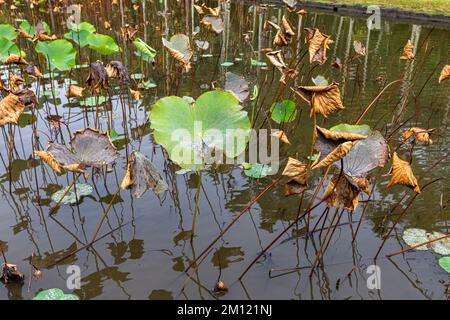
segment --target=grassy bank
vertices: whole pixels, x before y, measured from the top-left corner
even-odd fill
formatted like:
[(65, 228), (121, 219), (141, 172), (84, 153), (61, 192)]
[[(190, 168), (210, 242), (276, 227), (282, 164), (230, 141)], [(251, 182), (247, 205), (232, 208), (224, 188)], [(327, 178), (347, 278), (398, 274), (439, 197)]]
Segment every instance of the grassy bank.
[(326, 3), (340, 5), (350, 5), (361, 6), (378, 5), (382, 8), (397, 9), (406, 11), (410, 11), (420, 13), (433, 14), (437, 14), (446, 15), (450, 17), (450, 0), (313, 0), (313, 2)]

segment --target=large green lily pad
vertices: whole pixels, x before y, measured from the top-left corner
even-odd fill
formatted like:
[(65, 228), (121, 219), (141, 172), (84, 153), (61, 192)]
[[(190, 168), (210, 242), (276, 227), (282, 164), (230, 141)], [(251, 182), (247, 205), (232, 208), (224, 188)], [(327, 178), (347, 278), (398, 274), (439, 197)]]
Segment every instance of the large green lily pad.
[(171, 96), (160, 99), (152, 108), (150, 119), (156, 142), (164, 146), (168, 152), (171, 159), (185, 169), (201, 169), (205, 161), (205, 151), (209, 152), (212, 149), (223, 152), (228, 158), (233, 158), (245, 151), (246, 143), (237, 143), (235, 137), (247, 137), (251, 126), (246, 112), (241, 110), (239, 102), (231, 93), (222, 91), (210, 91), (203, 94), (191, 105), (183, 98)]

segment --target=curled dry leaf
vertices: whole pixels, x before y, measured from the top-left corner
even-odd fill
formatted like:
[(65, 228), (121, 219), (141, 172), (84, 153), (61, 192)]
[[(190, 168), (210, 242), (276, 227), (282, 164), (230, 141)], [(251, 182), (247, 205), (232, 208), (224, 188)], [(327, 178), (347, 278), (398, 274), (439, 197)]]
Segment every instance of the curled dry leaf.
[(128, 164), (126, 173), (121, 183), (121, 189), (127, 189), (132, 188), (133, 195), (137, 198), (140, 198), (148, 189), (152, 189), (155, 193), (158, 196), (166, 191), (168, 187), (166, 183), (148, 158), (138, 151), (133, 151)]
[(131, 89), (129, 89), (132, 96), (133, 96), (134, 100), (140, 100), (142, 99), (142, 95), (141, 94), (138, 90), (134, 90), (130, 88)]
[(96, 95), (100, 93), (102, 89), (106, 89), (108, 85), (108, 76), (106, 70), (101, 61), (97, 61), (95, 62), (90, 64), (90, 72), (88, 77), (86, 81), (87, 84), (90, 88), (92, 94), (96, 94)]
[(322, 115), (327, 118), (329, 114), (340, 110), (344, 108), (342, 102), (338, 85), (335, 82), (327, 86), (300, 86), (293, 89), (300, 97), (311, 105), (311, 109), (310, 116), (311, 117), (318, 113)]
[(305, 16), (307, 14), (307, 10), (303, 9), (301, 9), (297, 11), (297, 15), (298, 14), (302, 16)]
[(343, 140), (352, 141), (365, 139), (368, 137), (365, 135), (360, 134), (356, 133), (346, 132), (333, 131), (317, 126), (316, 125), (316, 129), (327, 139), (330, 139), (336, 141)]
[(327, 59), (326, 52), (329, 47), (329, 43), (330, 44), (334, 43), (330, 36), (321, 33), (319, 29), (315, 28), (315, 29), (306, 28), (304, 29), (306, 36), (306, 41), (309, 46), (308, 51), (309, 49), (310, 63), (312, 63), (316, 61), (323, 65)]
[(208, 7), (204, 4), (203, 3), (201, 7), (204, 14), (207, 14), (213, 16), (219, 16), (220, 14), (220, 6), (214, 8)]
[(307, 173), (307, 164), (300, 161), (294, 158), (290, 157), (289, 156), (286, 166), (283, 171), (282, 175), (290, 178), (298, 183), (302, 185), (306, 185)]
[(273, 43), (276, 46), (285, 46), (289, 45), (292, 41), (295, 35), (295, 33), (292, 28), (290, 24), (284, 15), (283, 15), (280, 26), (270, 21), (267, 21), (268, 24), (277, 30)]
[(344, 176), (334, 175), (331, 179), (323, 195), (328, 207), (336, 207), (338, 208), (343, 207), (347, 210), (351, 211), (355, 211), (358, 205), (358, 200), (359, 190), (348, 181)]
[(109, 21), (105, 20), (103, 23), (104, 28), (108, 30), (112, 29), (111, 28), (111, 25)]
[(35, 93), (31, 90), (26, 88), (27, 89), (24, 89), (12, 92), (12, 93), (18, 97), (19, 97), (20, 102), (25, 106), (29, 106), (33, 105), (36, 106), (39, 104), (38, 99)]
[(0, 276), (0, 280), (4, 282), (4, 283), (13, 282), (22, 282), (25, 278), (23, 273), (22, 273), (18, 270), (17, 265), (13, 264), (3, 263), (2, 266), (2, 272)]
[(8, 93), (10, 92), (10, 89), (5, 86), (1, 78), (0, 79), (0, 91), (2, 91)]
[(34, 153), (50, 166), (55, 172), (60, 173), (64, 170), (83, 173), (87, 167), (99, 168), (112, 163), (117, 159), (118, 155), (116, 148), (112, 143), (107, 133), (104, 133), (94, 129), (89, 128), (75, 132), (71, 142), (72, 150), (69, 150), (65, 145), (50, 142), (45, 151), (39, 151), (35, 150)]
[(414, 60), (415, 58), (415, 56), (413, 52), (414, 46), (411, 41), (412, 40), (408, 40), (408, 41), (404, 47), (403, 50), (403, 52), (400, 58), (402, 60)]
[(130, 26), (131, 25), (126, 24), (125, 27), (120, 27), (122, 38), (127, 41), (134, 41), (135, 38), (138, 31), (138, 29)]
[(31, 62), (32, 63), (29, 63), (26, 69), (27, 74), (30, 76), (34, 78), (41, 78), (43, 76), (39, 69)]
[(46, 34), (44, 26), (42, 22), (43, 21), (39, 21), (36, 26), (35, 32), (34, 36), (32, 40), (33, 42), (42, 41), (51, 41), (56, 39), (58, 38), (54, 35), (50, 36)]
[(162, 41), (165, 48), (166, 47), (169, 52), (179, 63), (184, 69), (187, 73), (191, 68), (191, 60), (193, 56), (193, 51), (190, 45), (189, 37), (183, 34), (177, 34), (173, 36), (169, 41), (162, 37)]
[(227, 72), (225, 76), (226, 77), (225, 86), (225, 90), (229, 91), (230, 92), (241, 102), (242, 102), (248, 98), (249, 94), (249, 89), (248, 84), (244, 77), (233, 73), (231, 72)]
[(25, 84), (25, 80), (19, 76), (15, 75), (11, 75), (9, 78), (9, 84), (12, 91), (16, 91), (19, 90), (20, 86), (24, 84)]
[(25, 107), (21, 102), (19, 97), (13, 94), (9, 94), (0, 101), (0, 127), (9, 124), (16, 124), (18, 120), (20, 115), (23, 111)]
[(10, 54), (3, 62), (3, 64), (8, 65), (14, 64), (19, 65), (28, 65), (28, 63), (26, 60), (26, 59), (19, 55), (14, 54)]
[(428, 144), (432, 144), (433, 142), (431, 138), (430, 137), (430, 133), (431, 133), (436, 129), (423, 129), (415, 127), (413, 127), (408, 129), (403, 133), (402, 137), (404, 141), (408, 140), (411, 136), (413, 136), (415, 141), (419, 142), (423, 142)]
[(65, 95), (68, 98), (82, 98), (83, 96), (83, 94), (84, 88), (79, 86), (74, 85), (70, 85)]
[(200, 22), (200, 23), (204, 25), (210, 30), (216, 33), (216, 34), (220, 34), (224, 29), (224, 23), (221, 17), (219, 16), (207, 15), (205, 16), (204, 16)]
[(392, 166), (388, 174), (391, 175), (391, 180), (387, 186), (388, 188), (397, 185), (404, 185), (412, 189), (417, 193), (420, 193), (420, 188), (417, 180), (413, 173), (413, 172), (408, 162), (403, 160), (399, 158), (395, 151), (392, 157)]
[(297, 71), (293, 69), (289, 69), (285, 63), (281, 54), (281, 50), (272, 51), (270, 48), (266, 53), (266, 56), (268, 59), (282, 74), (280, 78), (280, 82), (286, 84), (285, 80), (288, 76), (289, 77), (293, 79), (298, 75)]
[(114, 78), (119, 79), (120, 84), (125, 85), (127, 85), (131, 83), (128, 72), (127, 68), (124, 66), (122, 62), (118, 61), (111, 61), (107, 64), (106, 68), (106, 72), (108, 77), (110, 78)]
[(450, 78), (450, 65), (445, 65), (442, 70), (440, 74), (439, 81), (439, 83), (449, 78)]
[(332, 164), (336, 161), (340, 160), (346, 156), (350, 151), (354, 145), (355, 145), (356, 141), (347, 141), (340, 144), (322, 159), (315, 165), (311, 167), (313, 168), (311, 169), (315, 169), (328, 166)]
[(58, 115), (48, 115), (46, 118), (51, 128), (51, 129), (55, 131), (60, 129), (61, 125), (61, 121), (62, 117)]
[(289, 141), (287, 136), (285, 132), (281, 130), (274, 131), (276, 132), (271, 133), (271, 136), (275, 137), (284, 143), (289, 144), (290, 144), (290, 141)]
[(355, 51), (358, 56), (365, 56), (366, 54), (366, 49), (361, 42), (355, 40), (353, 43), (353, 46)]

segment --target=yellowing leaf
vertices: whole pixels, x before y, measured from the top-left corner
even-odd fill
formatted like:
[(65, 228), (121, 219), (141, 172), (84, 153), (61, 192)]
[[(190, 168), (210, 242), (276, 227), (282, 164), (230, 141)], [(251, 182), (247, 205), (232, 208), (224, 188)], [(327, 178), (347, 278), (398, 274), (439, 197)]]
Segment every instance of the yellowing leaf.
[(285, 168), (282, 174), (284, 176), (286, 176), (297, 182), (302, 185), (306, 184), (307, 172), (307, 164), (303, 163), (300, 161), (294, 158), (289, 157)]
[(387, 187), (391, 187), (397, 185), (404, 185), (412, 189), (417, 193), (420, 193), (420, 188), (417, 180), (413, 173), (413, 172), (408, 162), (403, 160), (399, 158), (395, 151), (392, 158), (392, 166), (388, 174), (391, 175), (391, 179)]
[(450, 65), (445, 65), (441, 72), (439, 79), (439, 83), (449, 78), (450, 78)]
[(415, 58), (415, 56), (413, 52), (414, 47), (410, 39), (408, 41), (404, 47), (403, 50), (403, 52), (400, 58), (402, 60), (414, 60)]
[(0, 127), (6, 124), (16, 124), (18, 120), (20, 115), (23, 111), (25, 107), (21, 102), (19, 97), (13, 94), (8, 94), (5, 98), (0, 101)]
[(332, 113), (344, 109), (342, 102), (338, 85), (335, 82), (327, 86), (300, 86), (295, 88), (294, 90), (300, 97), (311, 105), (310, 117), (317, 113), (322, 114), (326, 119), (330, 113)]
[(326, 50), (329, 49), (329, 44), (335, 43), (330, 36), (321, 33), (319, 29), (315, 28), (316, 29), (305, 28), (304, 30), (306, 34), (306, 41), (309, 45), (309, 49), (310, 63), (317, 61), (321, 64), (325, 63), (327, 59), (326, 54)]
[(415, 127), (413, 127), (408, 129), (404, 132), (402, 136), (403, 140), (408, 140), (412, 135), (416, 141), (419, 142), (423, 142), (428, 144), (432, 144), (433, 142), (429, 134), (435, 130), (436, 129), (423, 129)]
[(329, 207), (343, 207), (348, 210), (355, 211), (357, 207), (358, 203), (358, 197), (359, 193), (358, 189), (351, 184), (344, 176), (339, 177), (338, 175), (334, 175), (331, 179), (323, 196)]

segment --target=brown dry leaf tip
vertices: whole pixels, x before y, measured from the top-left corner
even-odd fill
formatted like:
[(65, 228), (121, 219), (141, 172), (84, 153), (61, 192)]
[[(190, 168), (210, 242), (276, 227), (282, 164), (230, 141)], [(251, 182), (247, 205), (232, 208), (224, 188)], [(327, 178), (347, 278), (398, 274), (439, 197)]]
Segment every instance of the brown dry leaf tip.
[(339, 89), (338, 84), (334, 83), (327, 86), (301, 86), (292, 88), (300, 97), (311, 105), (311, 109), (310, 116), (311, 118), (318, 113), (327, 118), (330, 113), (336, 112), (344, 108), (341, 98)]
[(97, 95), (101, 92), (102, 89), (106, 89), (108, 85), (108, 76), (104, 66), (102, 62), (101, 61), (97, 61), (95, 62), (90, 64), (90, 72), (88, 77), (86, 81), (87, 84), (90, 88), (91, 93)]
[(292, 28), (290, 24), (284, 15), (283, 15), (280, 26), (270, 21), (267, 21), (268, 24), (277, 30), (277, 32), (273, 41), (274, 46), (285, 46), (289, 45), (292, 41), (295, 35), (295, 33)]
[(403, 52), (400, 58), (402, 60), (414, 60), (415, 58), (415, 56), (413, 52), (414, 46), (411, 41), (412, 40), (408, 40), (406, 44), (403, 49)]
[(202, 24), (209, 30), (210, 30), (218, 34), (222, 33), (224, 29), (224, 23), (221, 17), (220, 16), (206, 15), (205, 15), (200, 22)]
[(220, 6), (219, 6), (215, 8), (208, 7), (204, 4), (203, 3), (201, 7), (204, 14), (206, 14), (214, 16), (219, 16), (220, 14)]
[(19, 90), (20, 86), (24, 84), (25, 84), (25, 80), (19, 76), (15, 75), (11, 75), (9, 78), (9, 84), (12, 91), (16, 91)]
[(330, 180), (326, 190), (322, 197), (326, 202), (328, 207), (334, 207), (338, 208), (343, 207), (347, 210), (351, 211), (355, 211), (358, 205), (358, 200), (359, 190), (348, 181), (344, 176), (334, 175)]
[(331, 66), (339, 70), (339, 72), (342, 72), (343, 66), (341, 59), (337, 57), (335, 57), (332, 62)]
[(138, 29), (130, 26), (131, 25), (126, 24), (125, 27), (120, 27), (122, 38), (127, 41), (133, 41), (135, 38), (138, 31)]
[(56, 35), (51, 35), (53, 36), (48, 35), (45, 33), (45, 29), (43, 25), (42, 21), (39, 21), (36, 26), (35, 33), (35, 34), (32, 40), (33, 42), (42, 41), (51, 41), (57, 39)]
[(13, 282), (21, 282), (23, 281), (25, 277), (23, 273), (22, 273), (18, 270), (17, 265), (13, 264), (3, 263), (0, 278), (0, 280), (4, 282), (4, 283)]
[(330, 139), (336, 141), (342, 140), (353, 141), (365, 139), (367, 138), (367, 136), (359, 134), (343, 132), (332, 131), (318, 126), (316, 126), (316, 128), (326, 139)]
[(0, 91), (2, 91), (8, 93), (10, 92), (10, 89), (5, 86), (1, 78), (0, 81)]
[(8, 65), (14, 64), (19, 65), (28, 65), (28, 63), (26, 60), (26, 59), (19, 55), (14, 54), (10, 54), (3, 62), (3, 64)]
[(70, 85), (68, 89), (65, 94), (66, 97), (69, 98), (82, 98), (83, 96), (83, 92), (85, 89), (85, 88), (78, 86), (74, 85)]
[(34, 150), (34, 152), (35, 156), (40, 157), (42, 161), (43, 161), (55, 171), (56, 173), (60, 174), (63, 172), (63, 168), (56, 160), (50, 152), (46, 151), (44, 151)]
[(32, 63), (33, 62), (29, 63), (26, 69), (26, 73), (31, 77), (35, 78), (39, 78), (43, 77), (43, 75), (37, 67)]
[(19, 38), (27, 39), (31, 39), (33, 37), (26, 32), (20, 28), (18, 28), (17, 27), (16, 32)]
[(285, 132), (281, 130), (279, 130), (272, 133), (271, 132), (271, 136), (272, 136), (278, 139), (282, 142), (288, 144), (290, 144), (290, 142)]
[(108, 30), (111, 29), (111, 25), (109, 21), (105, 20), (103, 23), (104, 28)]
[(434, 129), (423, 129), (415, 127), (413, 127), (408, 129), (403, 133), (402, 137), (404, 141), (408, 140), (411, 136), (413, 136), (415, 141), (419, 142), (423, 142), (428, 144), (432, 144), (433, 142), (431, 138), (430, 137), (430, 133), (431, 133), (436, 130)]
[(397, 185), (404, 185), (412, 189), (417, 193), (420, 193), (420, 188), (417, 180), (413, 173), (409, 163), (399, 158), (395, 151), (392, 157), (392, 166), (388, 174), (391, 175), (391, 180), (387, 186), (388, 188)]
[(308, 165), (296, 159), (295, 158), (289, 157), (286, 166), (283, 171), (282, 175), (290, 178), (298, 183), (302, 185), (306, 185), (307, 173), (307, 169)]
[(118, 61), (111, 61), (107, 64), (106, 68), (106, 72), (109, 78), (114, 78), (119, 79), (120, 84), (125, 85), (129, 85), (131, 82), (128, 72), (127, 68), (124, 66), (122, 62)]
[(307, 10), (303, 9), (301, 9), (297, 11), (297, 15), (298, 14), (302, 16), (305, 16), (307, 14)]
[(305, 40), (307, 44), (308, 42), (309, 48), (308, 48), (310, 59), (310, 64), (316, 61), (320, 64), (324, 64), (327, 59), (326, 54), (327, 49), (329, 49), (329, 44), (335, 43), (330, 36), (321, 33), (319, 29), (315, 28), (316, 29), (304, 28), (305, 36)]
[(206, 14), (205, 13), (203, 10), (202, 6), (196, 5), (194, 5), (195, 11), (196, 9), (197, 14), (202, 15)]
[(323, 167), (326, 167), (343, 158), (348, 154), (353, 147), (357, 141), (347, 141), (340, 144), (334, 149), (323, 159), (318, 162), (318, 163), (311, 167), (311, 169), (315, 169)]
[(445, 80), (450, 78), (450, 65), (445, 65), (442, 70), (440, 74), (439, 80), (439, 84), (440, 83)]
[(54, 130), (59, 130), (61, 126), (61, 121), (62, 117), (58, 115), (48, 115), (46, 118), (46, 119), (50, 125), (53, 131)]
[(131, 94), (135, 100), (140, 100), (142, 99), (142, 95), (141, 94), (138, 90), (134, 90), (130, 88), (130, 90), (129, 88)]
[(365, 56), (366, 54), (366, 49), (361, 42), (355, 40), (353, 43), (353, 46), (355, 51), (358, 56)]
[(19, 97), (13, 94), (9, 94), (0, 101), (0, 127), (9, 124), (16, 124), (18, 120), (20, 115), (26, 107), (22, 103)]
[(112, 5), (119, 5), (119, 0), (112, 0)]

